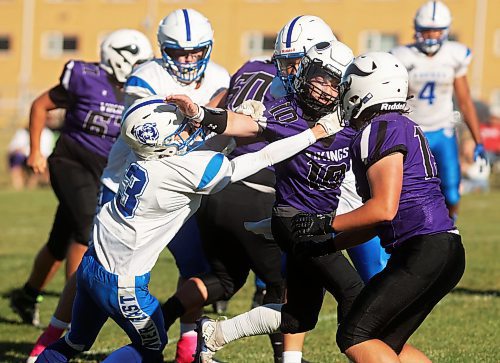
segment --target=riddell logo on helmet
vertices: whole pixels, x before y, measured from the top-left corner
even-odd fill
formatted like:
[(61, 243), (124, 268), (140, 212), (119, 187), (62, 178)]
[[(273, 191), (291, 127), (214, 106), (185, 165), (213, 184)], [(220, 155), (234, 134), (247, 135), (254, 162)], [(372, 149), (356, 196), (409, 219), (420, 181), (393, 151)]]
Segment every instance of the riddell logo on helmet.
[(383, 103), (380, 108), (381, 111), (386, 110), (399, 110), (404, 109), (404, 108), (406, 105), (406, 103)]
[(282, 53), (288, 53), (295, 52), (295, 48), (288, 48), (290, 49), (286, 49), (282, 50)]

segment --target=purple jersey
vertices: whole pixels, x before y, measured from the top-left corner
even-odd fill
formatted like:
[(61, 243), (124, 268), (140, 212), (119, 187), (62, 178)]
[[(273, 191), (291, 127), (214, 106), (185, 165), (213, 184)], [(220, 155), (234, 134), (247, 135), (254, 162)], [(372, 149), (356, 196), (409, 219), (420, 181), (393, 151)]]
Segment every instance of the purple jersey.
[[(233, 110), (246, 100), (256, 100), (266, 103), (274, 99), (270, 93), (270, 89), (271, 83), (276, 74), (276, 66), (269, 60), (253, 60), (245, 63), (231, 78), (226, 104), (226, 108)], [(231, 158), (244, 154), (257, 151), (263, 148), (268, 143), (264, 142), (259, 142), (237, 147), (230, 155)]]
[[(337, 209), (340, 192), (340, 187), (346, 172), (350, 167), (349, 145), (355, 132), (351, 128), (347, 128), (333, 136), (319, 141), (292, 157), (280, 163), (275, 165), (276, 177), (276, 207), (289, 206), (304, 212), (317, 213), (329, 213)], [(263, 135), (270, 142), (297, 134), (314, 125), (300, 117), (302, 110), (289, 98), (285, 97), (265, 104), (267, 121)]]
[(61, 132), (77, 142), (90, 151), (106, 157), (120, 132), (120, 123), (123, 110), (123, 91), (98, 64), (79, 61), (71, 61), (66, 64), (60, 79), (60, 85), (66, 90), (66, 98), (65, 102), (66, 113), (64, 125)]
[(358, 192), (365, 201), (370, 199), (370, 189), (366, 174), (369, 167), (384, 157), (395, 152), (400, 152), (404, 154), (402, 190), (397, 214), (392, 221), (381, 224), (377, 229), (383, 246), (391, 248), (416, 235), (434, 234), (455, 229), (453, 223), (449, 217), (448, 212), (440, 187), (436, 164), (423, 133), (417, 124), (405, 116), (397, 113), (389, 113), (374, 118), (370, 124), (356, 134), (351, 146), (353, 162), (353, 169), (356, 179)]

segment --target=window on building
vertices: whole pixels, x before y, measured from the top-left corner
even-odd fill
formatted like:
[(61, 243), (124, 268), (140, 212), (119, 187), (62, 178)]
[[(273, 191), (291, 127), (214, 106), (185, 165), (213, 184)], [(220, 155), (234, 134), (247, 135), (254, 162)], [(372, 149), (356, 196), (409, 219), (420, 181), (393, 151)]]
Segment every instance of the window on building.
[(398, 45), (398, 36), (395, 34), (387, 33), (383, 33), (375, 31), (368, 31), (361, 33), (360, 39), (361, 43), (361, 52), (374, 51), (388, 51), (397, 45)]
[(57, 58), (61, 56), (66, 53), (75, 53), (78, 49), (78, 37), (71, 35), (67, 35), (57, 32), (50, 32), (42, 35), (42, 56), (46, 58)]
[(275, 40), (275, 35), (264, 34), (259, 32), (250, 32), (243, 35), (242, 50), (242, 55), (251, 57), (262, 56), (271, 56), (274, 50)]
[(11, 43), (10, 38), (8, 35), (0, 35), (0, 53), (5, 53), (9, 51), (11, 47)]

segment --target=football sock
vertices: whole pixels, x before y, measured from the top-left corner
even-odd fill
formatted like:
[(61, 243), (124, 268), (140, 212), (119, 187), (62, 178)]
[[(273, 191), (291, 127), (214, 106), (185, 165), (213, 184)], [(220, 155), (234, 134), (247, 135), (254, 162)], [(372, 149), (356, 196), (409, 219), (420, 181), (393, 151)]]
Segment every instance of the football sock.
[(174, 296), (170, 297), (162, 306), (162, 310), (164, 321), (165, 326), (165, 330), (168, 331), (171, 326), (177, 319), (185, 313), (185, 309), (178, 298)]
[(224, 341), (224, 344), (228, 343), (239, 338), (257, 335), (269, 334), (277, 332), (281, 323), (281, 309), (284, 304), (268, 304), (253, 309), (247, 312), (228, 320), (223, 320), (219, 321)]
[(55, 329), (57, 329), (64, 330), (69, 328), (70, 323), (65, 322), (58, 319), (54, 316), (52, 316), (49, 326), (48, 325), (47, 329), (51, 327)]
[(302, 359), (302, 352), (300, 351), (285, 351), (282, 356), (283, 358), (282, 363), (301, 363)]
[(198, 334), (195, 332), (196, 324), (197, 323), (180, 323), (180, 334), (181, 336), (189, 333), (189, 334), (193, 333), (194, 335)]
[(269, 335), (269, 336), (273, 350), (274, 357), (279, 358), (281, 358), (283, 353), (284, 347), (283, 342), (284, 338), (282, 333), (274, 333)]

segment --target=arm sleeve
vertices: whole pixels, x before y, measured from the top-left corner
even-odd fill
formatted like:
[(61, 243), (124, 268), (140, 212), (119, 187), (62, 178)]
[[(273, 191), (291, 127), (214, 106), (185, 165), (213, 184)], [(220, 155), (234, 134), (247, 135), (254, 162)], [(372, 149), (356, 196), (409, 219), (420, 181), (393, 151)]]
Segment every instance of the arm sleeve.
[(298, 134), (269, 144), (259, 151), (242, 155), (235, 158), (231, 161), (232, 171), (231, 182), (235, 182), (243, 179), (255, 173), (264, 168), (271, 166), (284, 160), (296, 154), (316, 142), (316, 139), (312, 131), (309, 129)]

